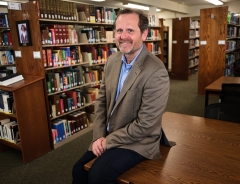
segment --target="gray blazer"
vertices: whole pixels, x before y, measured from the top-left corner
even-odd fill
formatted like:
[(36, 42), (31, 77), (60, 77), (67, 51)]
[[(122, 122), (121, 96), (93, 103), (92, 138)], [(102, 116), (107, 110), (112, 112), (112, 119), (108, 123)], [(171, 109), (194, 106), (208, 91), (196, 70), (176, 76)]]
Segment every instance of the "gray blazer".
[[(158, 58), (148, 51), (145, 44), (142, 51), (133, 65), (116, 102), (114, 103), (118, 82), (122, 61), (121, 62), (122, 53), (119, 52), (109, 57), (104, 69), (104, 76), (95, 105), (95, 116), (93, 132), (93, 142), (101, 137), (106, 137), (106, 143), (107, 149), (118, 147), (132, 150), (149, 159), (156, 159), (161, 157), (159, 150), (160, 140), (163, 133), (161, 127), (163, 114), (168, 100), (169, 90), (169, 80), (168, 73), (163, 63)], [(108, 123), (110, 124), (108, 133), (106, 129)], [(89, 148), (89, 151), (92, 147), (92, 143)]]

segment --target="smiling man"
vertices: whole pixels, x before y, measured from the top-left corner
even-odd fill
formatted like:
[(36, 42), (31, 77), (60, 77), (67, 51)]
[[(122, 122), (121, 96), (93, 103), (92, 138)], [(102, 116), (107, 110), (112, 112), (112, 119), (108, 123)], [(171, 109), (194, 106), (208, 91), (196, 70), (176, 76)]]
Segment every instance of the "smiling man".
[[(115, 179), (123, 173), (137, 164), (146, 159), (156, 159), (161, 157), (159, 149), (160, 145), (160, 140), (163, 135), (161, 124), (163, 114), (167, 103), (169, 92), (169, 80), (168, 73), (163, 63), (158, 58), (148, 51), (144, 43), (148, 34), (148, 16), (139, 10), (131, 9), (124, 9), (119, 12), (114, 25), (115, 33), (115, 39), (119, 52), (109, 57), (104, 68), (104, 78), (95, 105), (95, 116), (93, 132), (93, 140), (88, 150), (73, 167), (72, 175), (73, 179), (72, 183), (90, 183), (107, 184), (114, 183)], [(88, 173), (84, 170), (84, 164), (97, 157), (97, 158)]]

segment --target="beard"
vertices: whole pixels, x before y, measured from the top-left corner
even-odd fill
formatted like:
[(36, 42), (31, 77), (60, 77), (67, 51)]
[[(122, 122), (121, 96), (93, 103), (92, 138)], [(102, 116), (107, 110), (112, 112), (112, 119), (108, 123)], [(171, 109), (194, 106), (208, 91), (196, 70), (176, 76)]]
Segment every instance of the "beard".
[[(127, 46), (130, 47), (128, 49), (121, 47), (121, 42), (122, 42), (124, 41), (120, 40), (117, 45), (117, 46), (121, 53), (122, 52), (124, 54), (132, 55), (133, 54), (137, 52), (138, 50), (139, 52), (139, 49), (143, 46), (141, 45), (137, 47), (136, 46), (131, 48), (131, 46)], [(129, 44), (132, 43), (131, 41)]]

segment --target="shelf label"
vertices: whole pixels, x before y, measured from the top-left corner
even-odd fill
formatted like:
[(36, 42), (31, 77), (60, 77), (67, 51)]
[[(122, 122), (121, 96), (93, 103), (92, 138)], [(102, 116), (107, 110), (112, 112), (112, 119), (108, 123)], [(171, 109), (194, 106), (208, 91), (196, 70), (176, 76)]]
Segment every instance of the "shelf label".
[(200, 45), (207, 45), (207, 41), (200, 41)]
[(21, 58), (22, 57), (21, 52), (22, 51), (15, 51), (15, 57), (17, 57)]
[(21, 3), (9, 2), (8, 3), (8, 9), (17, 10), (21, 10), (22, 8), (21, 7)]
[(41, 59), (41, 56), (40, 51), (33, 51), (33, 58), (37, 59)]
[(189, 43), (189, 40), (184, 40), (184, 43)]
[(218, 40), (218, 45), (225, 45), (225, 40)]
[(175, 40), (171, 42), (174, 44), (177, 44), (177, 41)]

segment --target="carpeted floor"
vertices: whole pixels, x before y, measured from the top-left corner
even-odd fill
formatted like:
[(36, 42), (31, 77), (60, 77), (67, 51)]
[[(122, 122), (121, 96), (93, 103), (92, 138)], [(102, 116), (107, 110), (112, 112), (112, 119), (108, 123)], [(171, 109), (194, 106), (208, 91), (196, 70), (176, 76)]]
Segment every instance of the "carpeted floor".
[[(0, 183), (3, 184), (67, 184), (71, 183), (71, 170), (73, 165), (81, 156), (85, 152), (87, 148), (90, 143), (92, 136), (92, 131), (90, 131), (84, 135), (65, 145), (57, 149), (52, 151), (45, 155), (29, 163), (24, 165), (22, 161), (22, 157), (20, 152), (14, 149), (10, 149), (4, 152), (0, 153)], [(204, 104), (205, 96), (201, 96), (197, 95), (197, 91), (198, 79), (197, 75), (190, 77), (189, 81), (185, 81), (171, 80), (171, 89), (168, 104), (166, 110), (168, 111), (185, 114), (197, 116), (204, 116)], [(210, 96), (209, 103), (217, 102), (219, 98)]]

